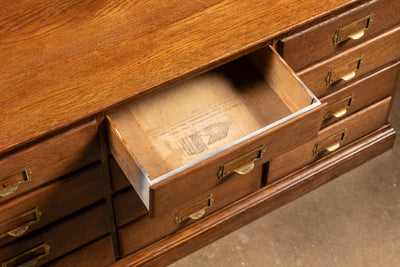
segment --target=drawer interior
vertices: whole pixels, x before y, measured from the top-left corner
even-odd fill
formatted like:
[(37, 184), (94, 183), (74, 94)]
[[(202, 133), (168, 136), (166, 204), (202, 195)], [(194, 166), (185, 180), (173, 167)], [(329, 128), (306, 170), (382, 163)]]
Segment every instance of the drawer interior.
[[(111, 139), (110, 149), (119, 164), (131, 181), (139, 195), (143, 195), (147, 187), (225, 150), (230, 148), (309, 110), (320, 103), (304, 85), (295, 77), (290, 69), (273, 49), (269, 47), (261, 52), (234, 61), (167, 89), (138, 98), (108, 115), (110, 135), (119, 139), (119, 147), (124, 146), (127, 154), (134, 159), (136, 166), (133, 177), (124, 169), (131, 168)], [(149, 197), (143, 196), (145, 205)], [(139, 180), (146, 179), (145, 185)]]

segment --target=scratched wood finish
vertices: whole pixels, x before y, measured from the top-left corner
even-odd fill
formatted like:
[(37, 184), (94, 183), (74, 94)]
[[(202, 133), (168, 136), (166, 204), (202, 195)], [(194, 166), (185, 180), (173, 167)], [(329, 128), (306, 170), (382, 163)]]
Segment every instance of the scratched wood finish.
[[(313, 26), (282, 39), (279, 44), (279, 51), (283, 57), (294, 70), (297, 71), (323, 59), (328, 58), (336, 54), (344, 51), (367, 40), (400, 23), (400, 2), (397, 0), (373, 0), (366, 3)], [(365, 31), (363, 36), (357, 40), (350, 39), (339, 44), (334, 45), (334, 37), (337, 29), (344, 27), (370, 15), (372, 16), (372, 21), (369, 28)], [(353, 33), (362, 28), (360, 24), (360, 26), (347, 33)]]
[[(267, 182), (271, 183), (295, 170), (299, 169), (314, 161), (320, 160), (322, 156), (333, 152), (325, 151), (317, 155), (314, 155), (313, 150), (316, 144), (323, 142), (336, 134), (346, 131), (343, 141), (339, 145), (344, 146), (362, 137), (379, 128), (386, 123), (389, 114), (392, 97), (388, 97), (380, 101), (320, 131), (318, 137), (270, 161)], [(325, 141), (328, 142), (328, 146), (333, 145), (337, 142), (337, 140)]]
[(2, 92), (0, 100), (0, 152), (5, 151), (95, 114), (137, 95), (213, 67), (255, 49), (271, 38), (330, 12), (359, 1), (355, 0), (304, 1), (284, 0), (257, 0), (171, 1), (145, 0), (131, 1), (126, 0), (114, 1), (60, 1), (44, 2), (40, 0), (0, 2), (0, 20), (2, 24), (0, 34), (0, 87)]
[[(41, 214), (37, 222), (33, 223), (22, 236), (24, 236), (57, 220), (63, 217), (81, 209), (102, 199), (103, 197), (103, 183), (102, 179), (101, 166), (97, 165), (89, 169), (74, 175), (50, 184), (32, 192), (4, 204), (0, 206), (0, 224), (8, 222), (22, 214), (34, 210), (35, 208), (39, 210)], [(4, 238), (0, 238), (0, 246), (1, 246), (17, 238), (7, 234)], [(0, 228), (0, 236), (11, 229), (5, 226)], [(30, 220), (23, 219), (21, 223), (11, 224), (16, 227), (22, 226)]]
[[(108, 228), (106, 216), (106, 210), (105, 205), (101, 203), (93, 207), (86, 209), (81, 212), (70, 217), (58, 223), (46, 228), (42, 231), (34, 233), (0, 248), (0, 262), (4, 262), (29, 250), (36, 247), (41, 244), (47, 242), (50, 247), (50, 254), (38, 260), (38, 265), (46, 263), (94, 240), (108, 233)], [(31, 259), (24, 259), (27, 261)]]
[(310, 191), (336, 177), (369, 160), (391, 148), (393, 146), (396, 134), (393, 128), (387, 125), (362, 139), (334, 154), (315, 164), (311, 164), (308, 168), (292, 174), (278, 182), (266, 187), (242, 200), (235, 203), (216, 213), (202, 221), (194, 224), (176, 233), (150, 245), (116, 262), (113, 266), (141, 266), (145, 265), (158, 266), (164, 266), (212, 242), (275, 209)]

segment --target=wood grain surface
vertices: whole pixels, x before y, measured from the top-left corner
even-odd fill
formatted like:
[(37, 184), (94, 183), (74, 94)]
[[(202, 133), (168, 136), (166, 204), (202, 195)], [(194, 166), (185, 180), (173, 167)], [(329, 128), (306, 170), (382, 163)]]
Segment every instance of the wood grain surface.
[(392, 127), (385, 126), (355, 143), (342, 149), (318, 162), (312, 164), (307, 168), (294, 172), (283, 179), (229, 206), (197, 223), (185, 228), (173, 235), (168, 236), (116, 262), (113, 266), (164, 266), (206, 245), (275, 209), (325, 183), (391, 148), (393, 145), (396, 133)]
[(100, 112), (139, 94), (214, 67), (264, 45), (269, 39), (337, 9), (359, 1), (355, 0), (304, 1), (296, 0), (253, 0), (173, 1), (141, 0), (99, 1), (83, 0), (65, 1), (18, 0), (10, 2), (4, 0), (0, 4), (0, 115), (0, 151), (4, 152)]

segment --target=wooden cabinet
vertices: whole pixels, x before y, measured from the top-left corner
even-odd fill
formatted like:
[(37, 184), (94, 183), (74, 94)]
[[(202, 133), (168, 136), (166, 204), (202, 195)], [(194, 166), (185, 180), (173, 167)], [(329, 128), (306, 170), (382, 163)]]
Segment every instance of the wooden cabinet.
[(0, 259), (2, 266), (17, 266), (21, 264), (91, 266), (164, 265), (185, 255), (309, 191), (392, 147), (396, 133), (386, 121), (398, 82), (400, 59), (400, 2), (393, 0), (281, 1), (263, 0), (192, 2), (173, 1), (160, 5), (158, 1), (117, 1), (112, 5), (99, 1), (81, 1), (74, 5), (67, 1), (45, 4), (38, 0), (30, 0), (25, 3), (0, 5), (4, 11), (0, 17), (0, 85), (2, 89), (0, 131)]

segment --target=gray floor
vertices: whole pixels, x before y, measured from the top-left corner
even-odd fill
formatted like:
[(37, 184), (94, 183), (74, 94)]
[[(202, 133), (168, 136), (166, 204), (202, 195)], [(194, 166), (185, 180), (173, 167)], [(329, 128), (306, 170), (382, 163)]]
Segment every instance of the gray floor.
[[(203, 248), (171, 265), (169, 267), (192, 266), (327, 266), (400, 266), (400, 137), (398, 133), (395, 147), (391, 150), (302, 197)], [(389, 120), (400, 133), (400, 89), (398, 91)]]

